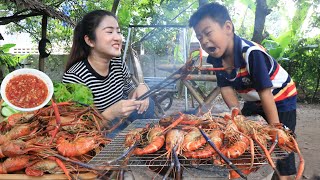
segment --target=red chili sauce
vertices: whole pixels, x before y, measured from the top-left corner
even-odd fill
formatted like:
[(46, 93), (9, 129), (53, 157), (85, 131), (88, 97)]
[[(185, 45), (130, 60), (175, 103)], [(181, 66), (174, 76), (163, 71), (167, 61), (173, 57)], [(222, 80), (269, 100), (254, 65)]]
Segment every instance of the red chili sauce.
[(37, 77), (33, 75), (29, 75), (25, 74), (27, 75), (19, 75), (15, 77), (12, 78), (8, 83), (5, 90), (6, 96), (9, 102), (18, 107), (25, 108), (32, 108), (37, 106), (43, 103), (47, 97), (48, 93), (48, 89), (46, 84), (40, 79)]

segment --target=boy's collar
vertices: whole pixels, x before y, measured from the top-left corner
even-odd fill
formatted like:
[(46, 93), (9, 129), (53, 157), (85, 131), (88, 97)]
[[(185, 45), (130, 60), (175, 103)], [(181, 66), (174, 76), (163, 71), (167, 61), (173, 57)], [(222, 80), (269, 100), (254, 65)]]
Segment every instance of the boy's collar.
[[(234, 66), (235, 68), (239, 68), (247, 64), (245, 62), (243, 59), (242, 52), (242, 39), (238, 36), (235, 33), (234, 35)], [(207, 62), (215, 65), (215, 67), (222, 67), (222, 58), (215, 58), (209, 55), (207, 59)]]
[(246, 63), (243, 58), (242, 51), (242, 41), (241, 37), (240, 37), (235, 34), (234, 35), (234, 64), (235, 68), (239, 68), (245, 66), (246, 64)]

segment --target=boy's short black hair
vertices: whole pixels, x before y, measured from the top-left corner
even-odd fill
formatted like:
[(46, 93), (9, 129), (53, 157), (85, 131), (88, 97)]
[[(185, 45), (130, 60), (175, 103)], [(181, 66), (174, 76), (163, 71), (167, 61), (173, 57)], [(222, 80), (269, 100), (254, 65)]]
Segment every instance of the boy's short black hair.
[(213, 20), (217, 22), (222, 26), (224, 25), (224, 24), (227, 20), (231, 21), (228, 11), (226, 7), (217, 3), (210, 3), (200, 7), (190, 18), (189, 21), (189, 27), (195, 27), (203, 18), (208, 17), (212, 18)]

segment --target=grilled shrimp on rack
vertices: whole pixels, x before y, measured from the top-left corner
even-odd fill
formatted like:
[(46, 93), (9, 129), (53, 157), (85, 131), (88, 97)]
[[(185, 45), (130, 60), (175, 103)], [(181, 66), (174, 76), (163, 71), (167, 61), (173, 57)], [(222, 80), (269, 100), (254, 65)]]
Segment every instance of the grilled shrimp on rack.
[(153, 153), (159, 150), (164, 144), (165, 140), (165, 136), (163, 134), (162, 136), (163, 127), (159, 126), (154, 126), (156, 127), (151, 128), (147, 135), (147, 139), (148, 141), (146, 146), (142, 148), (136, 148), (133, 153), (133, 154), (137, 155), (141, 155)]

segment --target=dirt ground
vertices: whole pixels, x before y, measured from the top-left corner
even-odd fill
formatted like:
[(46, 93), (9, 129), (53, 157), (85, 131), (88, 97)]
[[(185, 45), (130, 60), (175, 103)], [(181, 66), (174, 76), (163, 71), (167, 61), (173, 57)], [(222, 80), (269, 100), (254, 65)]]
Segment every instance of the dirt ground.
[(304, 179), (315, 179), (320, 180), (320, 158), (319, 153), (320, 143), (319, 139), (320, 135), (320, 104), (314, 105), (298, 103), (297, 116), (297, 127), (296, 131), (298, 143), (302, 152), (306, 164), (304, 174)]
[[(319, 154), (320, 148), (320, 139), (319, 141), (320, 133), (320, 104), (312, 104), (298, 103), (297, 114), (297, 122), (296, 131), (298, 143), (305, 161), (305, 169), (303, 175), (303, 179), (320, 180), (320, 158)], [(185, 110), (185, 100), (175, 98), (173, 104), (170, 109), (165, 114), (169, 115), (175, 112)], [(228, 110), (222, 99), (218, 96), (212, 104), (214, 104), (212, 111), (221, 112), (229, 111)], [(192, 101), (188, 98), (188, 108), (191, 109), (192, 107)], [(299, 161), (296, 155), (297, 164)], [(197, 107), (197, 104), (194, 105)]]

